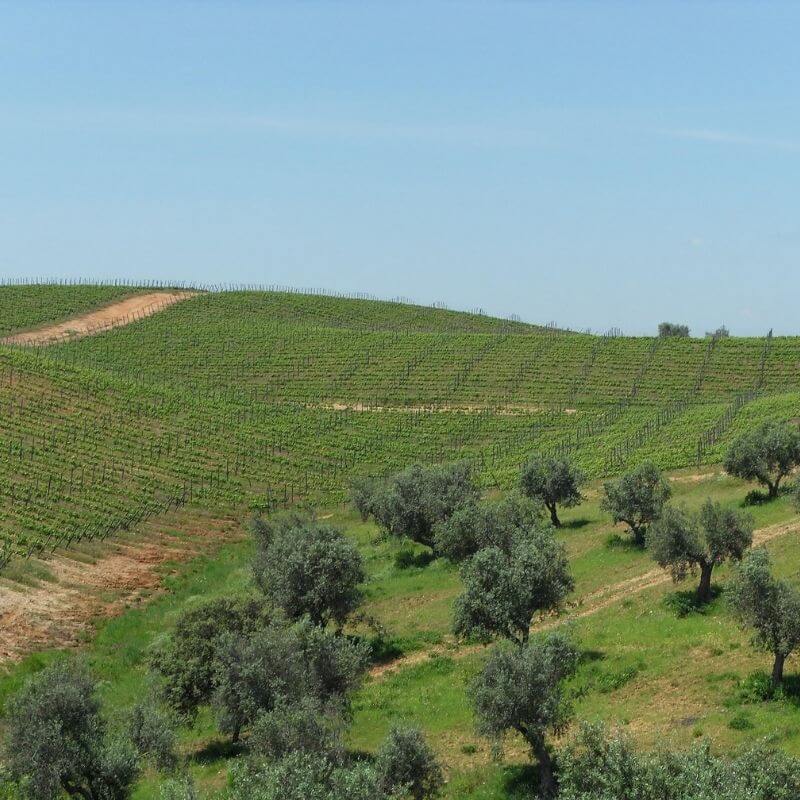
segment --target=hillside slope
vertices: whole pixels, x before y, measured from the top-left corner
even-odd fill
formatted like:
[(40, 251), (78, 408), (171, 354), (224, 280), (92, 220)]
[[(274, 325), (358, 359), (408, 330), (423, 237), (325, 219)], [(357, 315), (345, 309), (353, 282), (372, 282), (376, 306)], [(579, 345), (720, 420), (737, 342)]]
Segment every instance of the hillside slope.
[[(43, 349), (0, 347), (0, 497), (4, 503), (0, 528), (5, 556), (25, 555), (82, 537), (104, 536), (171, 505), (200, 500), (209, 507), (264, 508), (305, 500), (341, 500), (352, 475), (397, 469), (410, 462), (471, 458), (485, 485), (511, 486), (521, 460), (532, 451), (568, 452), (594, 477), (611, 474), (648, 456), (665, 468), (718, 460), (731, 436), (762, 418), (800, 418), (800, 338), (696, 340), (594, 337), (468, 314), (393, 303), (271, 292), (204, 293), (123, 328)], [(78, 309), (134, 291), (124, 287), (26, 287), (0, 288), (0, 308), (12, 308), (20, 295), (28, 298), (14, 318), (14, 328), (62, 318), (69, 306)]]

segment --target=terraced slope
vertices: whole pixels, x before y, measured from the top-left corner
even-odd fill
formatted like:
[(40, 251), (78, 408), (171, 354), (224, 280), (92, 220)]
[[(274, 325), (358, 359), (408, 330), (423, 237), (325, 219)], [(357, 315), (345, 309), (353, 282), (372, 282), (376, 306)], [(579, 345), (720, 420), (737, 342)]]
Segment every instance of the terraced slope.
[[(0, 530), (5, 556), (33, 553), (81, 537), (100, 537), (171, 505), (198, 500), (211, 507), (258, 508), (298, 501), (341, 499), (352, 474), (396, 469), (410, 462), (471, 458), (486, 485), (511, 486), (523, 458), (532, 451), (569, 452), (592, 476), (608, 475), (649, 456), (666, 468), (719, 460), (729, 438), (761, 418), (800, 418), (800, 339), (665, 340), (587, 336), (485, 317), (399, 304), (269, 292), (203, 293), (123, 328), (43, 349), (0, 347)], [(29, 297), (13, 324), (27, 326), (63, 317), (68, 304), (85, 306), (132, 291), (123, 287), (43, 287), (0, 288), (0, 308), (10, 308), (17, 296)]]

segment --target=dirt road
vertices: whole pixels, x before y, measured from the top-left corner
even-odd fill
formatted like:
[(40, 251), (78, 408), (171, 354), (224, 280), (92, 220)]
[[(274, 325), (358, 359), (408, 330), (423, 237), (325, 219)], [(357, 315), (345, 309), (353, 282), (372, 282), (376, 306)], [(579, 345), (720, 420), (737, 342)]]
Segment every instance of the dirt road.
[(4, 344), (27, 346), (41, 346), (100, 333), (109, 329), (122, 326), (152, 315), (176, 303), (194, 296), (197, 292), (183, 291), (161, 291), (136, 295), (62, 322), (11, 335), (0, 340)]

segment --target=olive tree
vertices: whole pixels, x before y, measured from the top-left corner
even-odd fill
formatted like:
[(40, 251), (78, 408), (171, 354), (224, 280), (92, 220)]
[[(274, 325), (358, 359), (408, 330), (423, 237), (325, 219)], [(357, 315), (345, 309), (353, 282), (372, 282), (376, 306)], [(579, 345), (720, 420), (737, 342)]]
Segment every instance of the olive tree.
[(362, 476), (352, 479), (350, 487), (350, 494), (352, 502), (361, 517), (362, 521), (366, 521), (373, 512), (373, 504), (375, 499), (378, 495), (382, 488), (380, 480), (374, 477), (366, 476)]
[(159, 796), (159, 800), (201, 800), (193, 780), (187, 773), (179, 777), (168, 780), (162, 783)]
[(419, 729), (414, 727), (403, 725), (393, 725), (378, 751), (376, 761), (376, 769), (378, 777), (378, 786), (384, 795), (398, 795), (409, 796), (415, 800), (424, 800), (438, 795), (443, 783), (442, 770), (432, 749)]
[(573, 643), (561, 633), (555, 631), (544, 638), (531, 640), (521, 647), (499, 646), (494, 649), (484, 667), (471, 686), (471, 694), (479, 732), (499, 742), (507, 732), (515, 731), (524, 738), (538, 762), (540, 790), (545, 797), (553, 796), (555, 789), (552, 758), (547, 743), (548, 732), (560, 733), (570, 718), (570, 709), (564, 695), (563, 680), (573, 674), (577, 665), (578, 653)]
[(712, 753), (708, 741), (698, 742), (691, 749), (672, 752), (661, 749), (650, 752), (638, 751), (629, 736), (621, 732), (610, 732), (601, 724), (584, 724), (578, 733), (558, 755), (559, 800), (696, 800), (710, 798), (717, 800), (792, 800), (800, 795), (800, 761), (778, 750), (770, 749), (762, 743), (733, 756), (717, 756)]
[(176, 747), (177, 743), (174, 723), (169, 714), (165, 713), (154, 698), (147, 698), (134, 706), (128, 717), (128, 735), (140, 757), (151, 762), (156, 769), (166, 772), (172, 772), (177, 768), (179, 761)]
[(272, 603), (283, 611), (291, 621), (307, 616), (316, 625), (326, 627), (331, 621), (341, 628), (350, 614), (360, 605), (363, 596), (360, 585), (365, 579), (362, 557), (356, 545), (337, 529), (327, 524), (306, 521), (299, 524), (279, 526), (268, 538), (257, 536), (254, 569), (256, 583)]
[(535, 500), (542, 502), (549, 512), (553, 525), (560, 528), (561, 524), (557, 512), (558, 506), (571, 507), (579, 504), (582, 499), (580, 489), (585, 479), (584, 474), (567, 459), (541, 456), (537, 454), (533, 456), (523, 465), (520, 477), (520, 487), (523, 494)]
[(160, 688), (162, 697), (168, 706), (187, 721), (193, 721), (200, 707), (210, 703), (215, 690), (215, 679), (222, 642), (225, 636), (248, 636), (269, 622), (270, 617), (264, 601), (259, 598), (244, 598), (226, 597), (203, 602), (183, 612), (179, 617), (172, 633), (151, 655), (151, 667), (162, 678)]
[(773, 654), (772, 682), (775, 687), (782, 685), (785, 660), (800, 645), (800, 592), (787, 581), (777, 579), (772, 575), (769, 555), (765, 549), (759, 548), (750, 553), (742, 562), (728, 591), (729, 604), (743, 625), (753, 629), (753, 642), (756, 647)]
[(471, 501), (455, 510), (451, 517), (435, 527), (435, 551), (455, 563), (462, 562), (484, 548), (495, 547), (508, 554), (518, 539), (530, 530), (536, 530), (542, 527), (542, 505), (516, 493), (511, 493), (498, 501)]
[(360, 684), (369, 660), (368, 645), (327, 631), (304, 619), (288, 628), (276, 622), (246, 636), (229, 635), (222, 640), (217, 660), (212, 701), (220, 730), (238, 740), (241, 731), (251, 726), (260, 716), (284, 705), (297, 705), (303, 702), (315, 702), (321, 707), (346, 711), (350, 693)]
[(601, 502), (601, 507), (611, 515), (614, 523), (625, 523), (630, 529), (634, 542), (639, 546), (645, 546), (647, 527), (660, 517), (665, 504), (671, 497), (672, 491), (669, 483), (654, 464), (648, 461), (643, 463), (614, 481), (604, 483), (605, 495)]
[(757, 481), (767, 488), (769, 498), (777, 497), (781, 481), (800, 464), (800, 431), (790, 425), (773, 421), (764, 423), (758, 427), (742, 435), (733, 442), (724, 460), (724, 468), (729, 474), (750, 481)]
[(338, 703), (330, 707), (312, 697), (303, 697), (295, 704), (281, 700), (273, 708), (258, 715), (251, 731), (248, 741), (248, 750), (254, 755), (274, 760), (282, 758), (296, 752), (312, 753), (336, 761), (343, 757), (344, 749), (342, 738), (343, 721)]
[(371, 503), (371, 513), (382, 528), (392, 536), (408, 538), (423, 545), (434, 547), (434, 528), (436, 524), (448, 519), (459, 506), (478, 499), (479, 493), (474, 483), (471, 467), (467, 462), (458, 462), (450, 465), (429, 467), (413, 465), (389, 479), (383, 489), (377, 492)]
[(707, 339), (716, 339), (729, 338), (731, 334), (728, 328), (724, 324), (713, 331), (707, 331), (705, 335)]
[(103, 718), (94, 681), (82, 665), (72, 662), (57, 662), (32, 677), (8, 702), (6, 710), (6, 756), (13, 776), (21, 782), (31, 800), (57, 800), (65, 795), (86, 800), (124, 800), (130, 796), (132, 785), (139, 772), (138, 759), (130, 743), (111, 738)]
[(697, 514), (672, 506), (667, 506), (661, 518), (653, 524), (648, 535), (648, 543), (653, 558), (661, 567), (670, 569), (673, 579), (677, 582), (697, 568), (700, 572), (700, 580), (697, 591), (697, 600), (703, 604), (710, 599), (712, 570), (727, 560), (740, 561), (746, 550), (752, 545), (753, 525), (750, 516), (725, 507), (708, 499)]
[(378, 787), (378, 778), (374, 767), (366, 762), (342, 763), (309, 753), (297, 752), (277, 760), (251, 760), (232, 764), (230, 774), (230, 796), (242, 800), (390, 800)]
[(690, 336), (690, 330), (687, 325), (668, 322), (661, 322), (658, 327), (658, 334), (660, 338), (668, 338), (672, 337), (685, 338)]
[(504, 637), (522, 646), (528, 639), (534, 613), (557, 610), (574, 585), (563, 544), (557, 542), (550, 531), (538, 530), (516, 543), (509, 554), (495, 547), (482, 549), (462, 566), (463, 593), (455, 599), (453, 629), (456, 635), (488, 641), (496, 637)]

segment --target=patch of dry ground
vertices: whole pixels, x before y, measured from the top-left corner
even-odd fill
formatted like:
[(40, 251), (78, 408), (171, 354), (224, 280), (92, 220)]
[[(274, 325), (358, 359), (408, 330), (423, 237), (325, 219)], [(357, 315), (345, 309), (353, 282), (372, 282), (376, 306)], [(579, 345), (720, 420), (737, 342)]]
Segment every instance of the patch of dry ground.
[[(526, 415), (532, 413), (544, 413), (550, 410), (545, 406), (529, 404), (512, 404), (500, 406), (473, 404), (408, 405), (388, 406), (372, 405), (359, 402), (351, 403), (341, 402), (323, 403), (307, 404), (312, 408), (337, 411), (364, 412), (421, 413), (443, 413), (458, 412), (468, 414), (475, 414), (487, 411), (503, 416)], [(565, 408), (560, 412), (568, 415), (577, 413), (577, 409), (571, 408)]]
[(27, 346), (40, 346), (92, 335), (117, 327), (123, 326), (152, 315), (180, 301), (196, 296), (197, 292), (185, 291), (161, 291), (136, 295), (62, 322), (11, 335), (0, 340), (4, 344)]
[(0, 575), (0, 664), (17, 661), (26, 655), (45, 648), (75, 646), (83, 639), (95, 619), (114, 616), (143, 602), (161, 589), (165, 563), (184, 561), (242, 536), (240, 526), (235, 519), (209, 515), (197, 509), (182, 509), (149, 520), (134, 533), (98, 544), (87, 543), (85, 550), (65, 551), (29, 566), (22, 564), (18, 575), (12, 571), (11, 578)]

